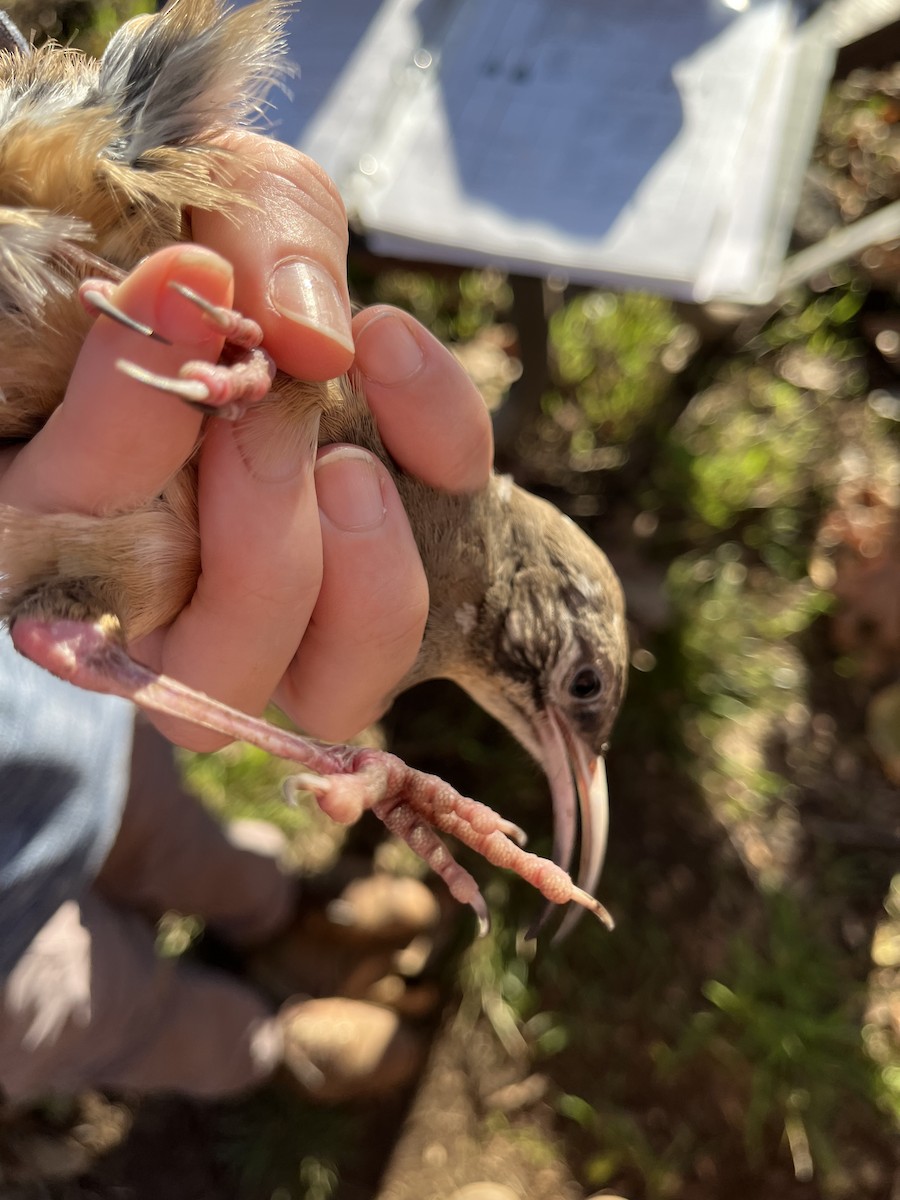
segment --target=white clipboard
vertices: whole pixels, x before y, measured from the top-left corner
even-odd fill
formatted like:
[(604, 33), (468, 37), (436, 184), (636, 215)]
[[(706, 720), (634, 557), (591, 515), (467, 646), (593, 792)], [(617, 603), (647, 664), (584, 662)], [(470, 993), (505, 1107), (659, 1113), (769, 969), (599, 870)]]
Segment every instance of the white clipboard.
[(560, 274), (590, 285), (641, 288), (692, 300), (766, 301), (774, 293), (836, 48), (820, 20), (802, 20), (791, 0), (389, 0), (303, 0), (291, 28), (292, 54), (301, 66), (292, 101), (276, 102), (277, 134), (314, 156), (337, 181), (352, 219), (375, 253), (465, 266), (489, 265), (533, 275)]

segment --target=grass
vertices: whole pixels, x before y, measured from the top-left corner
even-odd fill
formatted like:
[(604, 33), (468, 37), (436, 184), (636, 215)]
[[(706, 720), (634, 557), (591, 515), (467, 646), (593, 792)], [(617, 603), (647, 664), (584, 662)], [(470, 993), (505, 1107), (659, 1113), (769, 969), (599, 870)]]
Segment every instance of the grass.
[(721, 978), (706, 980), (701, 991), (708, 1005), (693, 1014), (676, 1046), (659, 1056), (660, 1073), (675, 1081), (702, 1057), (710, 1057), (730, 1076), (746, 1081), (743, 1138), (749, 1162), (763, 1163), (768, 1133), (784, 1133), (798, 1180), (809, 1181), (817, 1168), (826, 1176), (834, 1170), (833, 1136), (848, 1107), (860, 1100), (860, 1112), (877, 1121), (889, 1096), (882, 1074), (866, 1054), (861, 1035), (862, 989), (852, 985), (833, 946), (788, 893), (764, 896), (764, 925), (756, 939), (744, 932), (730, 938)]
[(302, 1102), (282, 1089), (265, 1091), (249, 1100), (221, 1110), (217, 1124), (217, 1144), (220, 1160), (236, 1182), (239, 1196), (264, 1197), (268, 1200), (330, 1200), (337, 1195), (341, 1173), (353, 1164), (353, 1147), (360, 1139), (359, 1122), (349, 1113), (318, 1109)]

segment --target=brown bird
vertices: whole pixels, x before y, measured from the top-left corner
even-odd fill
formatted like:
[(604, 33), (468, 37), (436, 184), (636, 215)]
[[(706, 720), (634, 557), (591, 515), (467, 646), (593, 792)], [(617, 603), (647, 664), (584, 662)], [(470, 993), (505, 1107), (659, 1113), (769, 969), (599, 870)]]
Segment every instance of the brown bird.
[[(199, 573), (195, 472), (190, 462), (153, 504), (113, 516), (34, 515), (0, 505), (1, 611), (21, 652), (78, 685), (122, 694), (145, 706), (255, 743), (305, 766), (298, 779), (334, 818), (349, 822), (369, 807), (437, 870), (458, 899), (472, 904), (484, 925), (487, 913), (475, 882), (450, 856), (434, 831), (451, 834), (497, 864), (513, 869), (556, 904), (574, 900), (612, 926), (606, 910), (592, 897), (606, 848), (607, 804), (603, 755), (624, 693), (628, 644), (621, 588), (604, 554), (571, 520), (500, 476), (474, 497), (439, 493), (405, 474), (391, 461), (352, 381), (310, 386), (273, 372), (254, 323), (192, 297), (228, 340), (222, 365), (191, 364), (174, 381), (123, 369), (222, 418), (234, 418), (250, 404), (269, 404), (279, 416), (279, 440), (308, 437), (311, 416), (318, 414), (320, 443), (353, 441), (379, 455), (392, 472), (410, 519), (430, 585), (430, 612), (419, 657), (398, 691), (436, 676), (454, 680), (509, 729), (545, 769), (555, 813), (554, 863), (524, 852), (518, 827), (384, 752), (314, 743), (234, 711), (132, 662), (123, 646), (173, 619), (192, 595)], [(233, 204), (227, 183), (230, 160), (216, 144), (217, 135), (250, 117), (279, 67), (285, 6), (272, 0), (226, 15), (217, 0), (175, 0), (162, 13), (129, 21), (113, 38), (99, 63), (52, 43), (34, 51), (8, 23), (0, 23), (0, 393), (0, 435), (8, 444), (33, 437), (61, 401), (84, 335), (98, 310), (152, 337), (117, 310), (109, 298), (116, 281), (145, 254), (187, 236), (186, 210)], [(580, 808), (581, 848), (577, 885), (568, 876)]]

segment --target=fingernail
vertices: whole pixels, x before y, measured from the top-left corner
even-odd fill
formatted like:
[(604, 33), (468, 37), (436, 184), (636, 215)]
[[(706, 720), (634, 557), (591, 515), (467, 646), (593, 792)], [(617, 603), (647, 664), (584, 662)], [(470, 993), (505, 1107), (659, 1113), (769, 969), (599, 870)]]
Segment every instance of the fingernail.
[[(169, 272), (169, 281), (184, 285), (215, 305), (228, 304), (233, 270), (228, 262), (213, 252), (199, 246), (193, 246), (184, 250), (173, 263)], [(200, 308), (172, 287), (168, 286), (163, 288), (157, 301), (154, 328), (160, 334), (175, 343), (201, 343), (221, 336), (212, 326)]]
[(320, 453), (315, 468), (316, 489), (319, 508), (336, 527), (346, 532), (364, 532), (376, 529), (383, 523), (387, 512), (383, 493), (381, 474), (372, 456), (357, 447), (339, 446), (327, 448)]
[(357, 339), (355, 365), (370, 381), (384, 385), (393, 386), (409, 381), (423, 368), (425, 360), (421, 347), (401, 316), (387, 311), (367, 323)]
[(290, 320), (320, 331), (352, 351), (353, 347), (348, 303), (337, 287), (330, 273), (317, 262), (302, 258), (291, 258), (277, 265), (269, 281), (269, 300), (279, 314)]

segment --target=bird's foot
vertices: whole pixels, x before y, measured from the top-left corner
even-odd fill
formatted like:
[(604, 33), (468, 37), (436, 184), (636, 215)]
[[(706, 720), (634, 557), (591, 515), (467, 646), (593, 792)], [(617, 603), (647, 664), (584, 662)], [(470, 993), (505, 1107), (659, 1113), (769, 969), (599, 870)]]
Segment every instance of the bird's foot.
[(477, 852), (485, 853), (482, 840), (495, 832), (514, 849), (527, 840), (524, 831), (477, 802), (463, 797), (439, 777), (414, 770), (394, 755), (378, 750), (346, 746), (331, 746), (336, 773), (325, 776), (302, 773), (286, 781), (286, 794), (304, 790), (313, 793), (323, 811), (338, 823), (353, 824), (365, 810), (371, 810), (391, 832), (400, 838), (441, 877), (455, 899), (474, 908), (482, 932), (488, 931), (488, 912), (474, 878), (456, 862), (434, 831), (452, 832)]
[[(169, 286), (198, 308), (211, 329), (226, 340), (218, 363), (201, 360), (189, 361), (182, 366), (177, 376), (168, 376), (150, 371), (126, 359), (117, 360), (117, 368), (133, 379), (177, 397), (207, 415), (214, 415), (227, 420), (236, 420), (268, 394), (276, 372), (275, 363), (261, 345), (263, 334), (258, 323), (234, 310), (213, 304), (193, 290), (177, 282), (171, 282)], [(79, 298), (89, 313), (102, 314), (141, 335), (167, 342), (150, 327), (135, 320), (118, 308), (112, 298), (117, 284), (106, 280), (88, 279), (79, 288)]]
[(368, 808), (440, 876), (456, 900), (473, 906), (483, 933), (487, 930), (487, 911), (475, 880), (454, 860), (436, 832), (451, 835), (495, 865), (513, 871), (553, 903), (561, 905), (571, 901), (593, 912), (611, 930), (614, 923), (608, 911), (592, 896), (575, 885), (568, 874), (556, 864), (522, 849), (527, 837), (520, 828), (477, 801), (463, 796), (438, 777), (417, 771), (392, 754), (367, 748), (331, 747), (341, 761), (337, 772), (325, 778), (305, 773), (294, 778), (292, 786), (313, 792), (324, 812), (341, 823), (352, 823)]
[(474, 878), (454, 860), (437, 833), (452, 835), (495, 865), (512, 870), (554, 904), (573, 902), (592, 912), (610, 929), (614, 923), (601, 903), (575, 885), (562, 867), (523, 850), (524, 833), (482, 804), (462, 796), (440, 778), (413, 770), (393, 754), (365, 748), (325, 745), (248, 716), (135, 662), (101, 622), (20, 618), (12, 625), (12, 640), (20, 652), (59, 677), (90, 690), (123, 696), (144, 708), (219, 732), (231, 739), (247, 741), (283, 759), (300, 763), (305, 769), (292, 784), (312, 792), (325, 813), (341, 823), (352, 823), (368, 808), (440, 876), (456, 899), (473, 907), (483, 933), (488, 927), (487, 908)]

